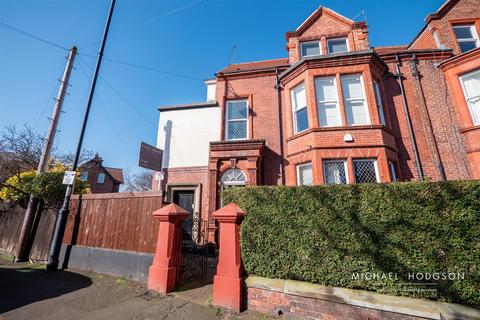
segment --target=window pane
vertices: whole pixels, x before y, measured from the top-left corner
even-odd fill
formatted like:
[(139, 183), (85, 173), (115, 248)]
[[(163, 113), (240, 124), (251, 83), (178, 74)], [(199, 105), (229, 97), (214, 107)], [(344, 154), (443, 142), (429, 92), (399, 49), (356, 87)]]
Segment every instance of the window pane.
[(379, 86), (377, 82), (374, 82), (375, 95), (377, 104), (380, 121), (381, 124), (384, 125), (386, 124), (385, 119), (383, 107), (383, 103), (382, 102), (380, 93)]
[(302, 56), (307, 56), (320, 55), (320, 47), (319, 42), (312, 42), (308, 43), (302, 43), (301, 46)]
[(105, 179), (105, 174), (103, 173), (99, 173), (97, 179), (97, 183), (102, 184), (104, 183)]
[(469, 39), (474, 38), (474, 35), (473, 35), (471, 26), (462, 26), (460, 27), (455, 27), (453, 28), (457, 39)]
[(346, 39), (344, 38), (340, 39), (332, 39), (328, 40), (328, 52), (331, 53), (337, 53), (346, 52), (348, 51)]
[(353, 102), (345, 102), (346, 113), (347, 119), (347, 124), (350, 125), (359, 125), (368, 124), (368, 120), (365, 107), (363, 101), (355, 101)]
[(480, 70), (478, 70), (461, 77), (462, 82), (465, 94), (466, 101), (467, 101), (472, 118), (473, 123), (476, 125), (480, 124)]
[(247, 117), (247, 102), (245, 101), (229, 101), (227, 104), (228, 114), (228, 118), (229, 120), (234, 119), (246, 119)]
[(387, 162), (389, 163), (389, 169), (392, 181), (392, 182), (396, 182), (397, 181), (397, 177), (395, 167), (393, 162), (391, 161)]
[(462, 42), (459, 42), (460, 49), (462, 53), (477, 48), (477, 41), (466, 41)]
[(298, 180), (298, 185), (313, 185), (312, 163), (308, 164), (305, 164), (297, 166)]
[(247, 123), (246, 119), (241, 121), (229, 121), (227, 130), (228, 132), (227, 138), (228, 140), (235, 139), (246, 139), (247, 137)]
[(375, 167), (375, 160), (353, 160), (355, 175), (356, 183), (374, 183), (378, 181), (377, 179)]
[(360, 75), (356, 75), (354, 76), (347, 76), (341, 77), (342, 87), (344, 98), (348, 100), (353, 99), (363, 99), (363, 91), (360, 78)]
[(320, 126), (338, 126), (340, 125), (340, 121), (338, 113), (338, 108), (336, 103), (324, 104), (326, 103), (319, 103), (318, 106), (318, 114), (319, 118)]
[(335, 78), (331, 77), (332, 78), (319, 78), (315, 79), (316, 93), (318, 102), (319, 101), (337, 101), (337, 92), (335, 88)]
[(305, 108), (299, 111), (296, 111), (296, 132), (300, 132), (305, 130), (308, 129), (308, 120), (307, 109)]
[(293, 89), (292, 93), (293, 95), (293, 104), (294, 110), (298, 110), (303, 108), (307, 106), (306, 99), (305, 87), (303, 83)]
[(328, 184), (346, 184), (347, 182), (345, 168), (345, 162), (343, 161), (329, 161), (323, 163), (324, 167), (324, 171), (325, 183)]

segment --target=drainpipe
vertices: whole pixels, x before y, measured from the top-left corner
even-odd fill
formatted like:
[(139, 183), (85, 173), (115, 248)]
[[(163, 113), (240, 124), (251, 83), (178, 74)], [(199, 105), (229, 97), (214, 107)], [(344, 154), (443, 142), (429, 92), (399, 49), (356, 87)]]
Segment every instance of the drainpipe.
[(284, 152), (283, 135), (282, 114), (281, 105), (282, 107), (281, 100), (281, 91), (282, 87), (280, 83), (279, 72), (278, 67), (276, 67), (275, 70), (276, 78), (276, 82), (274, 88), (276, 89), (277, 103), (278, 115), (279, 133), (280, 155), (280, 167), (281, 185), (285, 185), (285, 180), (284, 159)]
[(438, 145), (436, 138), (434, 134), (433, 127), (428, 110), (424, 93), (423, 87), (421, 83), (421, 77), (417, 67), (418, 60), (417, 59), (416, 53), (413, 53), (411, 62), (412, 66), (412, 74), (416, 81), (420, 92), (421, 98), (421, 104), (427, 117), (427, 123), (430, 131), (432, 135), (432, 139), (434, 148), (436, 165), (441, 177), (441, 180), (444, 181), (446, 180), (446, 176), (443, 164), (440, 157), (440, 153)]
[(395, 77), (397, 78), (400, 88), (406, 117), (407, 123), (408, 128), (411, 139), (414, 154), (415, 158), (415, 163), (420, 182), (424, 180), (424, 176), (419, 156), (418, 149), (414, 132), (408, 105), (406, 97), (405, 92), (403, 81), (403, 75), (400, 69), (400, 60), (398, 54), (396, 54), (396, 73)]

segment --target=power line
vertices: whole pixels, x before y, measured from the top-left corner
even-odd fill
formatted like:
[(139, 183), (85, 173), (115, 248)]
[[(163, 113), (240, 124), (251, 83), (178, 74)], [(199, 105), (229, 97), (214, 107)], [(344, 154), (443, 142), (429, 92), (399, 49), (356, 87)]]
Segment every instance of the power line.
[[(184, 74), (169, 71), (156, 68), (152, 67), (139, 65), (132, 63), (114, 59), (104, 57), (104, 60), (110, 62), (128, 66), (136, 68), (154, 72), (171, 75), (174, 76), (188, 79), (198, 81), (204, 81), (204, 79)], [(86, 56), (95, 57), (95, 55), (88, 54), (84, 53), (79, 53), (82, 55)]]
[[(137, 113), (139, 114), (139, 116), (154, 128), (156, 128), (156, 125), (144, 116), (142, 112), (140, 112), (136, 106), (116, 89), (105, 79), (101, 76), (98, 77), (116, 94), (125, 102)], [(84, 64), (91, 69), (93, 68), (87, 64), (80, 56), (79, 60)]]
[(42, 111), (35, 123), (34, 130), (35, 132), (37, 128), (41, 119), (44, 115), (48, 106), (53, 100), (55, 92), (58, 86), (59, 82), (57, 82), (53, 88), (50, 94), (48, 99), (43, 107)]
[(66, 51), (69, 51), (70, 49), (55, 43), (32, 34), (26, 31), (17, 28), (7, 24), (0, 22), (0, 27), (4, 28), (5, 29), (13, 31), (23, 35), (31, 38), (49, 45)]

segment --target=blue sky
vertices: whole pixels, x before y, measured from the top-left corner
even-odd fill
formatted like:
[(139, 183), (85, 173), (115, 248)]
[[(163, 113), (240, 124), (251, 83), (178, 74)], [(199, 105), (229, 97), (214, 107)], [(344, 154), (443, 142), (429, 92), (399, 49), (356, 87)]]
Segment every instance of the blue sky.
[[(370, 27), (370, 42), (372, 46), (408, 44), (422, 27), (425, 16), (439, 8), (444, 0), (361, 0), (168, 0), (117, 0), (105, 53), (106, 58), (185, 75), (192, 78), (181, 77), (108, 61), (103, 63), (83, 147), (101, 154), (107, 166), (120, 167), (135, 172), (138, 168), (138, 151), (141, 140), (155, 145), (158, 119), (157, 106), (164, 105), (204, 101), (207, 92), (201, 79), (211, 78), (215, 72), (228, 65), (233, 46), (238, 47), (231, 63), (286, 57), (285, 32), (296, 29), (320, 4), (328, 7), (351, 19), (364, 10)], [(0, 22), (28, 32), (65, 47), (78, 46), (80, 55), (71, 78), (70, 94), (66, 99), (56, 143), (58, 149), (68, 151), (75, 149), (95, 58), (88, 55), (95, 55), (98, 48), (110, 0), (0, 0)], [(63, 71), (67, 52), (0, 27), (0, 126), (29, 124), (43, 135), (47, 128), (58, 83)]]

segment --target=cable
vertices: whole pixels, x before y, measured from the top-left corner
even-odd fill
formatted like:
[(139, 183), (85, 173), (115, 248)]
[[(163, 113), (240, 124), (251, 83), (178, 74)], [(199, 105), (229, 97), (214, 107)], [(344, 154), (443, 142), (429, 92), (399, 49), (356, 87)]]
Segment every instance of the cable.
[[(132, 102), (131, 102), (125, 97), (116, 89), (106, 80), (101, 76), (98, 77), (115, 93), (123, 100), (136, 112), (141, 116), (143, 120), (144, 120), (148, 123), (154, 128), (158, 127), (157, 126), (143, 115)], [(88, 67), (93, 70), (93, 68), (80, 57), (79, 56), (79, 61), (84, 64)]]
[[(198, 81), (204, 81), (204, 79), (199, 78), (188, 75), (178, 73), (159, 69), (147, 66), (138, 65), (132, 63), (104, 57), (103, 59), (106, 61), (123, 65), (125, 65), (140, 69), (146, 70), (159, 73), (166, 74), (174, 76), (188, 79)], [(89, 56), (91, 57), (95, 57), (95, 55), (88, 54), (84, 53), (79, 53), (79, 55)]]
[(43, 117), (48, 106), (50, 104), (54, 97), (55, 92), (58, 86), (59, 82), (57, 82), (53, 88), (48, 98), (48, 99), (43, 107), (42, 111), (35, 123), (34, 130), (35, 132), (37, 128), (42, 117)]
[(64, 50), (69, 51), (69, 49), (65, 47), (45, 39), (41, 38), (30, 33), (17, 28), (4, 23), (0, 22), (0, 27), (16, 32), (23, 35), (44, 43), (57, 48)]

